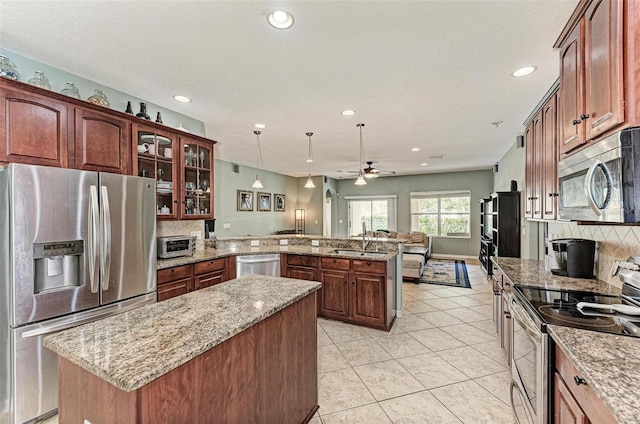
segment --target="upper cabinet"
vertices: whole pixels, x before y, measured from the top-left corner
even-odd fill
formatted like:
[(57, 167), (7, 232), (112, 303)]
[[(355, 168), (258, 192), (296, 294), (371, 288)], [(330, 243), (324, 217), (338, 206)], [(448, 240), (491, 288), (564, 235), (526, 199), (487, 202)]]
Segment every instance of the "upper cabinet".
[[(630, 109), (625, 110), (625, 97), (630, 99), (638, 86), (638, 77), (635, 73), (635, 53), (637, 40), (634, 31), (638, 6), (635, 1), (599, 0), (582, 0), (554, 47), (560, 48), (559, 137), (559, 151), (561, 158), (572, 153), (622, 124), (637, 125), (637, 105), (627, 105)], [(625, 36), (628, 42), (626, 57), (623, 45)], [(625, 12), (629, 18), (625, 29), (623, 20)], [(628, 78), (627, 92), (625, 94), (625, 78)]]
[(78, 107), (75, 110), (75, 135), (74, 139), (75, 159), (74, 167), (78, 169), (123, 174), (129, 174), (129, 164), (131, 137), (131, 125), (128, 121), (103, 113)]
[(0, 164), (14, 162), (148, 177), (157, 180), (157, 214), (160, 219), (213, 219), (214, 146), (215, 141), (106, 108), (27, 84), (0, 78), (0, 156)]
[(188, 137), (180, 136), (181, 163), (181, 177), (182, 184), (181, 191), (182, 195), (181, 199), (180, 216), (181, 219), (208, 219), (213, 218), (213, 179), (214, 173), (213, 150), (213, 143), (201, 141)]
[(64, 102), (41, 95), (9, 86), (4, 80), (0, 85), (0, 119), (2, 123), (0, 127), (0, 162), (15, 162), (58, 167), (68, 167), (68, 134), (70, 122), (70, 115), (74, 109)]
[(134, 125), (134, 132), (135, 141), (134, 154), (136, 158), (134, 170), (138, 176), (152, 178), (156, 180), (157, 201), (156, 202), (158, 218), (167, 219), (174, 219), (178, 218), (179, 181), (178, 176), (179, 151), (177, 147), (177, 141), (178, 137), (169, 133), (161, 132), (156, 129), (142, 125)]

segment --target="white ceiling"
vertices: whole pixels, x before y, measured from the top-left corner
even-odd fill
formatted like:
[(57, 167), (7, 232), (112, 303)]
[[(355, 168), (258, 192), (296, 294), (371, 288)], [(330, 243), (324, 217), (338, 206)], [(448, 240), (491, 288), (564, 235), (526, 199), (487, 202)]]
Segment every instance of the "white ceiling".
[[(254, 167), (256, 154), (255, 123), (267, 124), (261, 137), (264, 169), (295, 176), (308, 174), (306, 131), (313, 131), (314, 175), (349, 176), (343, 170), (358, 170), (358, 122), (364, 122), (364, 159), (374, 161), (374, 166), (404, 174), (488, 168), (500, 159), (522, 131), (522, 122), (558, 76), (558, 53), (551, 48), (578, 0), (370, 1), (0, 1), (0, 46), (17, 53), (204, 121), (208, 137), (218, 140), (217, 158)], [(266, 14), (277, 6), (291, 11), (296, 21), (290, 30), (277, 30), (267, 25)], [(513, 70), (532, 63), (539, 69), (529, 77), (515, 79), (509, 75)], [(171, 98), (175, 93), (190, 96), (194, 102), (183, 106)], [(343, 118), (341, 110), (354, 109), (357, 115)], [(428, 158), (446, 154), (445, 160)], [(411, 152), (412, 147), (421, 147), (421, 152)], [(491, 123), (502, 120), (498, 129)]]

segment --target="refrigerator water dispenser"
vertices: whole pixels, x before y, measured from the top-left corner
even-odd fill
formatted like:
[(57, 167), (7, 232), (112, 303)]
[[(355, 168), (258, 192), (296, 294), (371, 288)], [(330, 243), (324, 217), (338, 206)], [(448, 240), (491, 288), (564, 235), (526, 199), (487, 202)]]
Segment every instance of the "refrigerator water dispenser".
[(44, 243), (34, 243), (34, 293), (37, 294), (44, 291), (72, 287), (80, 286), (82, 280), (80, 263), (84, 252), (84, 244), (82, 240), (69, 241)]

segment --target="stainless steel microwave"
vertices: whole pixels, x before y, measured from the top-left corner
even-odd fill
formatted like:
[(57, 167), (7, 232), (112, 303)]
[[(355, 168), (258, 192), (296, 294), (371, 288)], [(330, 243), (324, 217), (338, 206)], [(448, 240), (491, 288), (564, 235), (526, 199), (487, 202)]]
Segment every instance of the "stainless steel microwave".
[(640, 222), (640, 153), (640, 128), (631, 128), (617, 133), (582, 150), (559, 162), (558, 167), (559, 200), (558, 205), (558, 219), (563, 220), (619, 223), (633, 223)]

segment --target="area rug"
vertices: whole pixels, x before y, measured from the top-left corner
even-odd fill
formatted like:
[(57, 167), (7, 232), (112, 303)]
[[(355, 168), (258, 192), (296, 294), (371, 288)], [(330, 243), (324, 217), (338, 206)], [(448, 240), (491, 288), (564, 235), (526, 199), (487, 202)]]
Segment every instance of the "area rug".
[(419, 281), (421, 283), (434, 284), (455, 287), (471, 288), (465, 262), (461, 260), (432, 259), (428, 259), (426, 263), (421, 277)]

